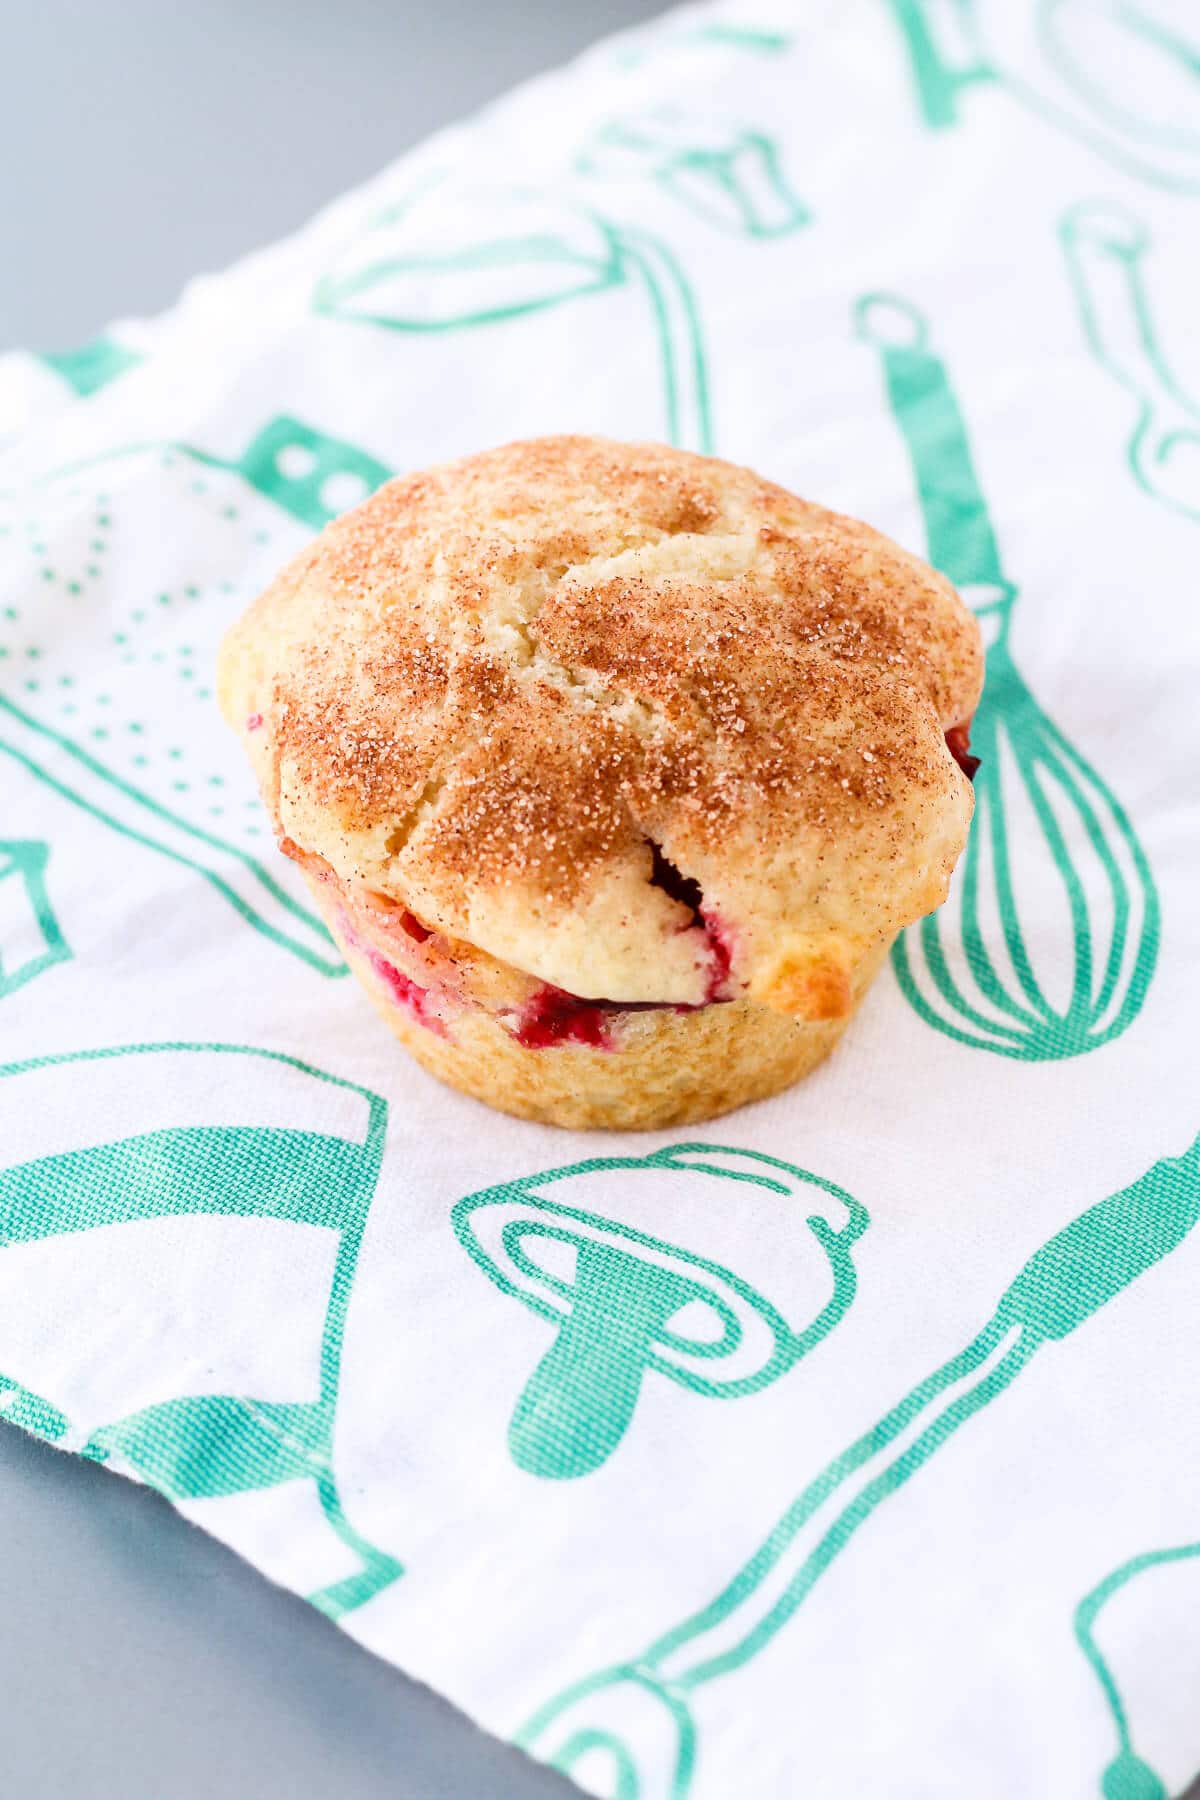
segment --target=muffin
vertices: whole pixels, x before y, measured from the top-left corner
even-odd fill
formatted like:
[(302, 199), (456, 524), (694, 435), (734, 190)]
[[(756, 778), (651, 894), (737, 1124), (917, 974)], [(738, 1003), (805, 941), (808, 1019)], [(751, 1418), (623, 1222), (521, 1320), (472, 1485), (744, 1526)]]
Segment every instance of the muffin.
[(793, 1084), (832, 1050), (898, 930), (942, 902), (973, 811), (967, 733), (983, 680), (978, 626), (947, 580), (868, 526), (798, 498), (739, 466), (659, 446), (562, 436), (514, 444), (390, 482), (297, 555), (225, 638), (218, 671), (222, 711), (247, 748), (283, 850), (302, 870), (331, 931), (389, 1027), (419, 1062), (450, 1085), (518, 1116), (574, 1127), (651, 1128), (705, 1119)]

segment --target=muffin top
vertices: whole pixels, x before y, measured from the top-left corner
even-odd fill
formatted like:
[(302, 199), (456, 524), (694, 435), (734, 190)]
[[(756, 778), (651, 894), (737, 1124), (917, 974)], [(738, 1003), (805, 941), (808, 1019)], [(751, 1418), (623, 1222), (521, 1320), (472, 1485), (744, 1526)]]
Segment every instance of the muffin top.
[(836, 1016), (848, 1002), (849, 971), (870, 946), (940, 903), (969, 826), (973, 794), (944, 737), (969, 722), (981, 691), (982, 655), (976, 622), (946, 579), (866, 525), (800, 499), (739, 466), (659, 446), (559, 436), (518, 443), (390, 482), (297, 555), (226, 638), (219, 673), (222, 710), (244, 739), (281, 836), (330, 867), (344, 886), (403, 905), (423, 927), (581, 997), (693, 1005), (744, 993), (807, 1018)]

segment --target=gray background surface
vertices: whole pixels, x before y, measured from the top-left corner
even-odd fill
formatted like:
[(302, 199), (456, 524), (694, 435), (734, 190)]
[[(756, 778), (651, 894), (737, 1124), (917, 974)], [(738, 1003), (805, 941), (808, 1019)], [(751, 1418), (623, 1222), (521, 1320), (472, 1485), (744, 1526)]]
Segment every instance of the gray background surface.
[[(658, 0), (300, 0), (0, 0), (0, 220), (0, 344), (59, 350), (86, 340), (118, 313), (151, 313), (170, 303), (185, 280), (297, 227), (312, 211), (434, 129), (605, 33), (662, 10)], [(273, 1588), (152, 1495), (0, 1427), (0, 1535), (5, 1564), (0, 1633), (0, 1792), (4, 1800), (522, 1800), (552, 1800), (575, 1790), (472, 1728), (446, 1704), (362, 1651), (303, 1603)]]
[(192, 0), (0, 0), (0, 220), (0, 347), (71, 348), (121, 313), (153, 313), (172, 301), (184, 281), (297, 228), (319, 206), (380, 169), (408, 146), (538, 71), (567, 59), (601, 36), (662, 12), (665, 0)]

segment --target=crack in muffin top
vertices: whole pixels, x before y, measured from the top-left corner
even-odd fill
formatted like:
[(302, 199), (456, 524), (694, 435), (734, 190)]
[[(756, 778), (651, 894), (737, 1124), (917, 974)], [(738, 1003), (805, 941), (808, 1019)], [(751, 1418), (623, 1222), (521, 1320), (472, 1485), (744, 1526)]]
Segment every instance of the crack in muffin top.
[[(221, 706), (246, 743), (279, 832), (330, 864), (343, 881), (394, 898), (428, 926), (579, 996), (694, 1004), (711, 995), (713, 933), (719, 933), (736, 988), (805, 1014), (788, 966), (852, 965), (867, 947), (939, 904), (966, 836), (973, 796), (943, 734), (970, 721), (983, 681), (978, 624), (943, 577), (866, 525), (800, 499), (739, 466), (659, 446), (559, 436), (510, 445), (388, 483), (299, 554), (228, 635), (220, 663)], [(657, 858), (698, 890), (698, 910), (652, 879)]]

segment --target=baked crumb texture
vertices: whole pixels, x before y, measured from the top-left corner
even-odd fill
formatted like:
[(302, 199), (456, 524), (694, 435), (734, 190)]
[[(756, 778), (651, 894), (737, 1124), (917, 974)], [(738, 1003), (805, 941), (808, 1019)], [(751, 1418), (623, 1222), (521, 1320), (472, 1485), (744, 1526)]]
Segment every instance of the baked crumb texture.
[(222, 711), (244, 740), (284, 850), (301, 864), (332, 929), (397, 1035), (435, 1075), (508, 1111), (572, 1126), (651, 1126), (698, 1120), (787, 1086), (830, 1050), (898, 929), (941, 903), (971, 817), (971, 786), (958, 761), (983, 678), (978, 625), (945, 579), (865, 525), (798, 499), (740, 467), (663, 447), (566, 436), (516, 444), (392, 482), (328, 529), (285, 569), (227, 636), (218, 668)]

